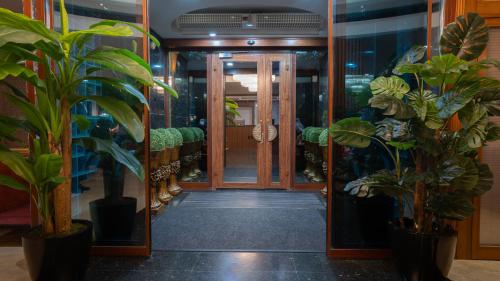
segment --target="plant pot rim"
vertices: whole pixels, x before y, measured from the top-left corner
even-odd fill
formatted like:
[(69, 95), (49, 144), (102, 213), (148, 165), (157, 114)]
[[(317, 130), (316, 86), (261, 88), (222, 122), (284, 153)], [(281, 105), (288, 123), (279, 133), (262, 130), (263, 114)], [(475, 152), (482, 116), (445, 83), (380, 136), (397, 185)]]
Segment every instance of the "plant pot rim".
[(430, 233), (416, 232), (415, 230), (406, 228), (402, 228), (399, 226), (392, 223), (393, 224), (391, 224), (394, 229), (399, 231), (403, 231), (408, 234), (410, 235), (417, 236), (439, 237), (446, 236), (454, 236), (458, 235), (458, 232), (457, 231), (453, 229), (453, 231), (449, 232), (445, 232), (441, 233), (435, 232), (434, 231)]
[(44, 235), (41, 231), (41, 225), (36, 225), (38, 226), (33, 227), (21, 234), (22, 239), (33, 240), (54, 240), (61, 239), (77, 235), (79, 235), (86, 231), (93, 226), (92, 222), (88, 220), (78, 219), (73, 219), (71, 224), (79, 224), (84, 226), (75, 231), (62, 235), (54, 235), (48, 236)]

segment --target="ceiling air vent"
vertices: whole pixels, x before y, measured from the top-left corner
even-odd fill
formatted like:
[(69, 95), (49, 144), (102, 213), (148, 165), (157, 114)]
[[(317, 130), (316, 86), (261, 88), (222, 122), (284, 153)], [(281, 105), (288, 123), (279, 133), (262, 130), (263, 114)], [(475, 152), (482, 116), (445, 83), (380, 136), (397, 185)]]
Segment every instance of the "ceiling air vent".
[(238, 9), (228, 9), (218, 8), (216, 9), (207, 9), (195, 11), (182, 15), (175, 20), (173, 25), (179, 33), (187, 35), (205, 35), (211, 32), (217, 33), (219, 35), (318, 35), (324, 27), (324, 21), (320, 15), (305, 11), (295, 10), (288, 8), (278, 8), (262, 10)]

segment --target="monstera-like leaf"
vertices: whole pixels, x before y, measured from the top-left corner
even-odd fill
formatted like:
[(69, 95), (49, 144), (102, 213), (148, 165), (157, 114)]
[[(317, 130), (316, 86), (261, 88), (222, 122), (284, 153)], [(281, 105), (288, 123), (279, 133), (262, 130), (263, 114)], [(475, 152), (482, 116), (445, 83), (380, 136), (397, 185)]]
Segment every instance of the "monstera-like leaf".
[(403, 55), (396, 65), (392, 72), (397, 75), (401, 75), (405, 73), (401, 72), (402, 68), (406, 70), (407, 70), (409, 66), (420, 61), (424, 58), (427, 48), (426, 46), (413, 46)]
[(467, 84), (457, 83), (453, 88), (437, 99), (437, 103), (436, 104), (439, 111), (439, 117), (444, 119), (449, 118), (459, 110), (466, 106), (473, 98), (479, 89), (480, 83), (474, 82)]
[(463, 127), (460, 132), (464, 134), (464, 138), (469, 148), (474, 149), (481, 147), (483, 145), (487, 135), (486, 129), (488, 125), (488, 117), (487, 110), (482, 106), (478, 104), (470, 105), (464, 108), (458, 112), (459, 118)]
[(402, 99), (406, 93), (410, 92), (410, 87), (403, 79), (396, 76), (386, 77), (382, 76), (377, 78), (370, 83), (370, 87), (374, 96), (382, 94), (389, 95), (393, 96), (399, 99)]
[(461, 16), (457, 17), (456, 21), (447, 25), (443, 31), (440, 42), (441, 52), (444, 53), (450, 53), (456, 55), (460, 58), (469, 61), (479, 57), (486, 47), (489, 38), (488, 33), (488, 28), (484, 19), (475, 13), (469, 13), (465, 16)]
[(330, 134), (335, 142), (338, 144), (348, 146), (359, 148), (365, 148), (369, 146), (372, 138), (376, 132), (376, 127), (372, 124), (370, 122), (361, 120), (359, 117), (351, 117), (339, 121), (331, 125), (330, 130)]
[(481, 89), (478, 93), (476, 97), (477, 98), (477, 102), (484, 106), (487, 110), (489, 115), (496, 116), (500, 116), (500, 88), (492, 88), (488, 89)]
[(438, 86), (440, 87), (444, 84), (451, 84), (455, 83), (460, 76), (468, 69), (468, 63), (464, 60), (462, 60), (456, 56), (451, 54), (446, 54), (439, 56), (435, 56), (425, 64), (425, 66), (420, 73), (425, 82), (432, 86)]
[(408, 95), (409, 99), (409, 104), (413, 109), (420, 120), (424, 122), (425, 126), (432, 129), (436, 129), (440, 128), (443, 124), (442, 119), (438, 116), (439, 112), (436, 103), (436, 96), (430, 91), (426, 90), (421, 93), (414, 91)]
[(392, 95), (386, 94), (381, 94), (373, 96), (371, 99), (370, 97), (369, 103), (371, 107), (380, 109), (384, 110), (383, 115), (394, 115), (395, 118), (402, 119), (408, 119), (414, 117), (415, 113), (412, 108), (408, 105), (402, 100)]

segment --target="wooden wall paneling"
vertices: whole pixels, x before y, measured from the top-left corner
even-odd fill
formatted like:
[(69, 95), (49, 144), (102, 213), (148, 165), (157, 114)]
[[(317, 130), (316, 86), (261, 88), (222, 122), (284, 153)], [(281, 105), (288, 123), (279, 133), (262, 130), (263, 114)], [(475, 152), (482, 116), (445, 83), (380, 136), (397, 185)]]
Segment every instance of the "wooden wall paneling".
[[(269, 48), (276, 48), (281, 49), (285, 48), (290, 49), (296, 49), (326, 47), (328, 42), (323, 38), (246, 38), (242, 39), (163, 39), (163, 45), (170, 49), (187, 48), (198, 48), (202, 49), (211, 48), (221, 49), (236, 48), (254, 49)], [(252, 40), (256, 43), (253, 45), (249, 45), (247, 41)]]
[(224, 110), (223, 97), (220, 93), (224, 93), (223, 76), (223, 63), (215, 54), (211, 55), (211, 69), (209, 69), (210, 90), (209, 95), (211, 109), (210, 114), (211, 121), (210, 124), (211, 138), (212, 146), (211, 144), (212, 160), (212, 186), (216, 188), (223, 186), (223, 167), (225, 149), (224, 148)]

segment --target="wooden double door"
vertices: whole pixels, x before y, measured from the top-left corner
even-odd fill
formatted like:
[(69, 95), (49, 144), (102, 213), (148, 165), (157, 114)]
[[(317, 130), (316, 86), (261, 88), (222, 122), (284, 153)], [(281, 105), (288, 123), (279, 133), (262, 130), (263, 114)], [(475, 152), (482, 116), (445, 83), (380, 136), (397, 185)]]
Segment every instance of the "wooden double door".
[(253, 53), (214, 53), (209, 60), (211, 72), (208, 76), (210, 93), (210, 122), (209, 126), (212, 136), (211, 146), (212, 156), (212, 183), (215, 188), (289, 188), (291, 184), (292, 158), (291, 152), (292, 138), (292, 100), (293, 54)]

